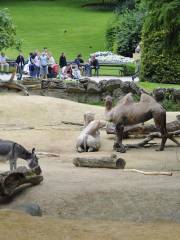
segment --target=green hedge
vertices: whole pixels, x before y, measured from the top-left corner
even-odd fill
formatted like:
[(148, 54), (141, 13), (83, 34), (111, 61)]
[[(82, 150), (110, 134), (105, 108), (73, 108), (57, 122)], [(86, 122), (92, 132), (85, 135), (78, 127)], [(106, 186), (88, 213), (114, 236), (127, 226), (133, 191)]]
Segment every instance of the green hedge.
[(175, 53), (170, 51), (165, 51), (165, 49), (162, 49), (163, 44), (165, 35), (168, 34), (163, 30), (159, 30), (161, 31), (152, 32), (148, 34), (147, 34), (145, 30), (143, 34), (142, 49), (143, 49), (141, 57), (141, 80), (144, 81), (163, 83), (180, 83), (180, 67), (178, 58), (178, 54)]
[(178, 13), (180, 9), (180, 2), (176, 0), (169, 1), (167, 0), (143, 0), (147, 3), (149, 12), (146, 18), (143, 26), (141, 48), (142, 52), (141, 57), (141, 71), (140, 80), (145, 81), (163, 83), (180, 83), (180, 68), (179, 51), (180, 51), (178, 42), (180, 34), (179, 31), (179, 22)]
[(125, 64), (121, 64), (120, 67), (121, 68), (123, 69), (123, 76), (131, 76), (135, 74), (135, 64), (133, 63), (129, 63)]

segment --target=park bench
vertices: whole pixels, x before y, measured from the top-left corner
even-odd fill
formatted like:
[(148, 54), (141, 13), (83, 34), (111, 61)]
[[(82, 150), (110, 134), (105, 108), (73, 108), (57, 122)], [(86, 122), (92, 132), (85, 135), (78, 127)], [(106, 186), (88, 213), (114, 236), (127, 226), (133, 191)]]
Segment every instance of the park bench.
[(6, 61), (9, 65), (8, 69), (7, 67), (2, 70), (0, 66), (0, 73), (4, 73), (8, 74), (14, 72), (15, 68), (16, 68), (16, 64), (15, 60), (8, 60)]
[[(124, 76), (126, 72), (126, 70), (127, 68), (125, 63), (120, 63), (122, 64), (116, 63), (118, 64), (114, 63), (99, 63), (99, 74), (101, 70), (101, 67), (103, 67), (103, 69), (110, 70), (110, 71), (114, 71), (116, 68), (117, 72), (117, 75), (122, 76)], [(67, 64), (76, 64), (72, 61), (68, 61)], [(80, 65), (83, 67), (85, 67), (86, 63), (84, 63)], [(83, 72), (82, 74), (84, 75), (84, 71)], [(84, 68), (82, 69), (84, 70)]]

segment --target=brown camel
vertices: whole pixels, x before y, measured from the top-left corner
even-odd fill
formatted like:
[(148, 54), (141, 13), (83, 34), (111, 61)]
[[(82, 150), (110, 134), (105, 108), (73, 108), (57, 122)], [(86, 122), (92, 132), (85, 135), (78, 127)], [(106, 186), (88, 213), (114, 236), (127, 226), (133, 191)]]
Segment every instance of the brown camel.
[(116, 141), (114, 144), (114, 149), (118, 152), (125, 152), (126, 150), (122, 143), (122, 139), (124, 127), (128, 125), (133, 125), (147, 121), (153, 118), (156, 126), (160, 131), (162, 139), (161, 144), (158, 150), (163, 152), (167, 138), (171, 139), (174, 142), (180, 147), (180, 144), (172, 135), (167, 133), (166, 126), (166, 113), (165, 109), (150, 96), (144, 93), (141, 94), (140, 102), (136, 103), (133, 99), (131, 93), (128, 93), (118, 104), (116, 107), (112, 108), (112, 97), (108, 96), (106, 97), (105, 102), (106, 109), (105, 110), (105, 117), (107, 121), (113, 122), (116, 126)]

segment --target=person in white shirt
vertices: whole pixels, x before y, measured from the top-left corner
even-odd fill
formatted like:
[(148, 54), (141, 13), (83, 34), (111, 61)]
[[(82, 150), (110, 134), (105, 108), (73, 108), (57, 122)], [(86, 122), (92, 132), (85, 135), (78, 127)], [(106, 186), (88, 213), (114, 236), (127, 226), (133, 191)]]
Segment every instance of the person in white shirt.
[(1, 52), (0, 57), (0, 64), (1, 70), (2, 72), (6, 71), (4, 72), (9, 72), (9, 64), (5, 61), (7, 61), (7, 57), (5, 56), (4, 52)]
[(36, 51), (35, 54), (34, 62), (36, 71), (36, 78), (39, 78), (40, 76), (40, 55), (38, 51)]
[(40, 75), (42, 79), (47, 79), (48, 69), (48, 59), (49, 59), (45, 52), (42, 52), (41, 56), (40, 57)]

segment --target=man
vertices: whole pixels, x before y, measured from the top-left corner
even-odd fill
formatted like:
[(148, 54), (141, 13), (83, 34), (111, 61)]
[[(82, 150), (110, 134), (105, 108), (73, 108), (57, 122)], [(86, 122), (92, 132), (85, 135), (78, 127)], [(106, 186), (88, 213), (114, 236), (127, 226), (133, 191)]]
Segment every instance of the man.
[(41, 56), (40, 57), (40, 74), (42, 79), (47, 79), (48, 69), (48, 57), (45, 52), (42, 52)]
[(99, 76), (99, 63), (98, 58), (97, 60), (95, 56), (93, 56), (90, 61), (91, 71), (91, 77), (92, 75), (92, 69), (95, 69), (95, 75), (98, 76)]
[(59, 64), (60, 68), (64, 68), (62, 67), (67, 66), (67, 63), (66, 58), (64, 53), (62, 53), (59, 59)]
[(2, 72), (6, 71), (4, 72), (9, 72), (9, 64), (5, 61), (7, 61), (7, 57), (6, 57), (4, 52), (1, 52), (0, 58), (0, 62), (1, 70)]
[(16, 60), (17, 66), (17, 71), (18, 75), (17, 80), (21, 80), (22, 79), (22, 75), (25, 63), (25, 62), (22, 52), (20, 52)]

